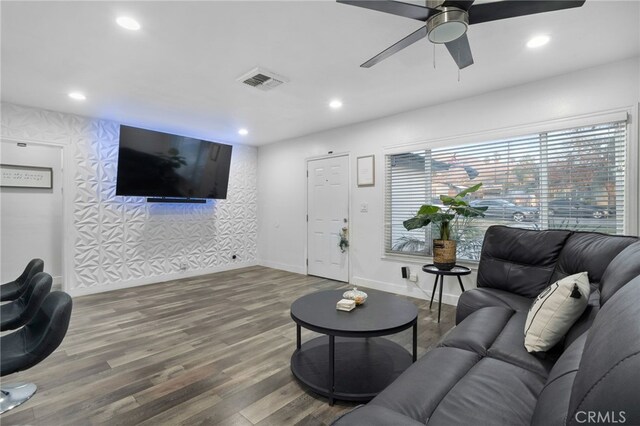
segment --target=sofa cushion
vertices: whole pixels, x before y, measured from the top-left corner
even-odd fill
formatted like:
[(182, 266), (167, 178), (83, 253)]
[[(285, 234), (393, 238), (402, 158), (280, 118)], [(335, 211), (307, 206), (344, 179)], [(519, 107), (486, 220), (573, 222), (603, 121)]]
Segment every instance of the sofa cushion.
[(604, 273), (611, 261), (628, 246), (638, 241), (638, 237), (620, 236), (589, 232), (574, 232), (567, 240), (559, 256), (557, 265), (550, 282), (554, 282), (567, 276), (584, 271), (588, 272), (589, 278), (592, 283), (600, 283)]
[(456, 324), (460, 323), (470, 314), (479, 309), (492, 306), (508, 308), (517, 311), (528, 311), (534, 299), (514, 294), (507, 291), (488, 288), (477, 288), (463, 292), (458, 301), (456, 312)]
[(537, 356), (530, 353), (526, 350), (524, 343), (524, 326), (527, 316), (526, 312), (516, 312), (505, 325), (503, 329), (487, 352), (487, 356), (507, 362), (533, 372), (543, 378), (546, 378), (557, 356), (554, 349), (544, 356)]
[(563, 343), (563, 347), (566, 348), (570, 345), (580, 336), (590, 328), (600, 308), (600, 291), (591, 287), (592, 291), (588, 301), (587, 306), (582, 314), (575, 323), (574, 323), (566, 334)]
[(575, 377), (577, 373), (588, 333), (584, 333), (572, 343), (564, 352), (553, 367), (542, 391), (539, 396), (533, 416), (531, 425), (536, 426), (563, 425), (568, 411), (571, 391)]
[(548, 286), (562, 248), (571, 232), (555, 230), (541, 231), (512, 228), (504, 226), (490, 226), (485, 234), (478, 271), (477, 286), (505, 290), (526, 297), (532, 298), (537, 296), (542, 290)]
[[(571, 395), (567, 420), (568, 425), (584, 424), (584, 412), (597, 412), (614, 416), (621, 423), (620, 413), (624, 411), (625, 424), (640, 424), (640, 405), (637, 400), (640, 393), (640, 329), (639, 325), (640, 301), (640, 277), (639, 275), (615, 293), (600, 310), (588, 334), (578, 372), (575, 378)], [(613, 423), (610, 418), (607, 423)]]
[(515, 312), (514, 310), (504, 307), (487, 307), (478, 310), (470, 314), (465, 321), (462, 322), (448, 332), (438, 344), (439, 347), (453, 347), (472, 351), (482, 356), (486, 356), (487, 352)]
[(582, 314), (587, 306), (590, 291), (589, 280), (586, 272), (582, 272), (564, 278), (552, 284), (535, 299), (527, 315), (524, 331), (525, 335), (525, 346), (529, 352), (544, 352), (550, 349), (562, 340), (564, 336), (575, 322)]
[[(472, 352), (454, 348), (436, 348), (428, 352), (408, 369), (365, 407), (360, 412), (371, 406), (381, 406), (407, 416), (424, 424), (431, 414), (442, 400), (461, 378), (480, 360), (480, 356)], [(369, 423), (387, 425), (383, 422)]]
[(608, 300), (623, 286), (640, 274), (640, 241), (628, 246), (615, 257), (607, 267), (603, 275), (600, 283), (601, 299), (600, 303), (603, 304)]
[(363, 426), (376, 425), (421, 426), (425, 424), (384, 407), (369, 404), (369, 405), (358, 407), (339, 418), (332, 424), (338, 426)]
[(538, 396), (544, 385), (544, 379), (538, 375), (514, 365), (492, 358), (484, 358), (476, 364), (467, 373), (445, 396), (427, 421), (427, 425), (528, 425), (531, 420)]
[(527, 313), (523, 311), (518, 312), (506, 307), (486, 307), (478, 310), (469, 315), (466, 319), (454, 328), (438, 343), (438, 347), (454, 347), (475, 352), (479, 355), (491, 357), (526, 369), (545, 378), (548, 374), (556, 358), (552, 356), (540, 357), (528, 353), (524, 346), (524, 325)]

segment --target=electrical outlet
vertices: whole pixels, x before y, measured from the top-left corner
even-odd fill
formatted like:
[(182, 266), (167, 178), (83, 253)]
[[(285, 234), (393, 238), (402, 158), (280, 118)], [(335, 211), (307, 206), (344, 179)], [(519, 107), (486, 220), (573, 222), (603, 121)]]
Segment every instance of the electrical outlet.
[(410, 274), (410, 272), (409, 267), (401, 267), (401, 270), (402, 278), (407, 279), (409, 278)]
[(185, 271), (183, 270), (187, 270), (188, 266), (188, 263), (184, 261), (183, 260), (180, 264), (180, 270)]
[(409, 280), (414, 283), (418, 281), (418, 277), (417, 273), (411, 273), (409, 277)]

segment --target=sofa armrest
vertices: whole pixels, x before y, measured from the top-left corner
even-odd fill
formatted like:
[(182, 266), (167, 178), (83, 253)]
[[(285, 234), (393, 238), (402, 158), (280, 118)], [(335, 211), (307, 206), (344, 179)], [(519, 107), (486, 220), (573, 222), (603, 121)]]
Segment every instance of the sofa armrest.
[(528, 311), (534, 299), (518, 295), (514, 293), (491, 288), (476, 288), (464, 292), (459, 298), (456, 310), (456, 324), (460, 324), (466, 317), (480, 309), (488, 307), (498, 307), (507, 308), (514, 311)]
[(387, 426), (391, 425), (414, 426), (424, 426), (423, 424), (409, 417), (397, 412), (381, 406), (369, 404), (370, 405), (360, 406), (336, 419), (332, 425), (337, 426)]

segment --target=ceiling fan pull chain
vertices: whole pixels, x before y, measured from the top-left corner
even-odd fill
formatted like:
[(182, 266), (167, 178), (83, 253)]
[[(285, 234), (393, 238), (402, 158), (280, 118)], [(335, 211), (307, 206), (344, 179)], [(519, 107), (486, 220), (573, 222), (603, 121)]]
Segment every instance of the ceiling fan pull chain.
[(437, 45), (433, 44), (433, 68), (436, 69), (436, 46)]

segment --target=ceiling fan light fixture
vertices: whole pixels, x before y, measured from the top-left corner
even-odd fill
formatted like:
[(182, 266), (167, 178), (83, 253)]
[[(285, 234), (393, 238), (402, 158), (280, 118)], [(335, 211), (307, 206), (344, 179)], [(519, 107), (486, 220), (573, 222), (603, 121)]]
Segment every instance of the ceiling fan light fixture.
[(428, 38), (432, 43), (441, 44), (447, 43), (457, 39), (465, 34), (468, 28), (469, 23), (468, 18), (468, 13), (460, 8), (450, 7), (445, 9), (440, 13), (436, 14), (427, 21)]

